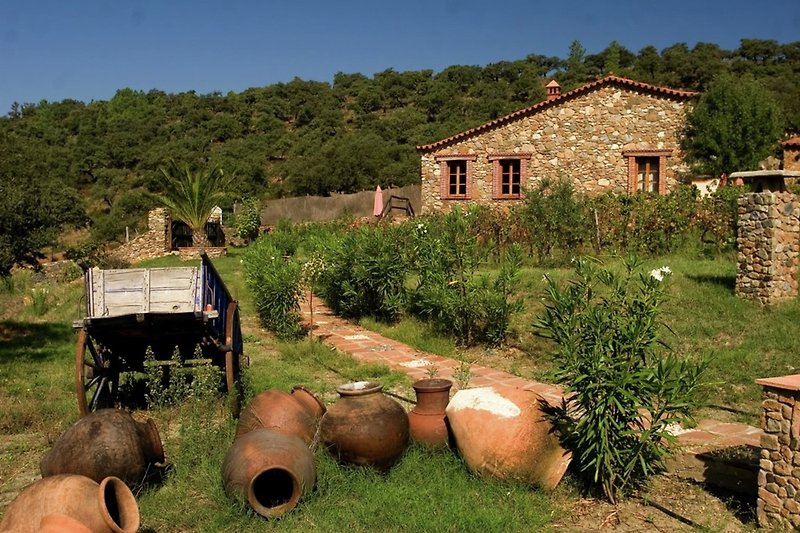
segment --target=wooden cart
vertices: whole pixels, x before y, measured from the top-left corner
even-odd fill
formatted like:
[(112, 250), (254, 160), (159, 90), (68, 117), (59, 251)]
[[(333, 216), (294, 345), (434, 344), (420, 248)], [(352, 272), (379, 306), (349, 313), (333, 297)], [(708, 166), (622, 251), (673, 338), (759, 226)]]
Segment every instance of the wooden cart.
[[(241, 367), (244, 358), (238, 304), (231, 296), (210, 260), (204, 254), (198, 267), (139, 268), (102, 270), (94, 268), (85, 272), (86, 317), (74, 325), (80, 329), (76, 347), (75, 383), (80, 415), (102, 408), (120, 405), (120, 376), (124, 373), (146, 373), (146, 354), (150, 351), (155, 362), (167, 365), (175, 363), (178, 353), (180, 365), (211, 364), (220, 370), (220, 388), (229, 394), (235, 416), (238, 412), (242, 394)], [(196, 357), (199, 352), (202, 358), (199, 362)]]

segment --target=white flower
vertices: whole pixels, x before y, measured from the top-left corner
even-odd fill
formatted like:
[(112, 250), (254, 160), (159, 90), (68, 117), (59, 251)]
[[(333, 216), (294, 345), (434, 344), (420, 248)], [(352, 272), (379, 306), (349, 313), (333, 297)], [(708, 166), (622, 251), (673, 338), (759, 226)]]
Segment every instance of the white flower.
[(417, 225), (417, 229), (423, 229), (425, 227), (424, 223), (418, 223)]
[(672, 273), (671, 269), (667, 266), (665, 266), (660, 268), (652, 270), (650, 273), (650, 276), (660, 282), (664, 280), (664, 276), (669, 275)]

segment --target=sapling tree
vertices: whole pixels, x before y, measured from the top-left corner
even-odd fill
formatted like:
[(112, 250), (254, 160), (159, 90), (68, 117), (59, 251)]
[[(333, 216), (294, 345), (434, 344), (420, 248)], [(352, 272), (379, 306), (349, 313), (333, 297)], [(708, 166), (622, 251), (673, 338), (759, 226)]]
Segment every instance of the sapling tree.
[(690, 418), (690, 410), (697, 405), (697, 394), (705, 364), (697, 364), (678, 358), (660, 339), (659, 313), (671, 272), (668, 267), (657, 268), (648, 274), (639, 272), (639, 262), (634, 259), (627, 260), (623, 274), (619, 274), (590, 259), (576, 259), (575, 278), (562, 286), (546, 276), (546, 303), (544, 312), (535, 323), (536, 332), (555, 341), (556, 380), (565, 387), (566, 395), (561, 407), (554, 410), (553, 415), (568, 447), (572, 449), (580, 474), (592, 484), (600, 486), (611, 503), (661, 468), (675, 441), (671, 429)]

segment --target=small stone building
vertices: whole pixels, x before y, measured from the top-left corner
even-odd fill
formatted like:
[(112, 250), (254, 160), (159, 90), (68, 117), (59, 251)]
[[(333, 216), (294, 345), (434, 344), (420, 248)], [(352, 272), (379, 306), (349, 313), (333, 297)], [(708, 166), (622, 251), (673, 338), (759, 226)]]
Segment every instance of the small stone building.
[(684, 128), (686, 107), (691, 104), (698, 93), (655, 86), (616, 76), (608, 76), (563, 94), (555, 80), (547, 84), (548, 96), (545, 101), (444, 139), (417, 148), (421, 155), (422, 212), (446, 211), (458, 203), (471, 202), (492, 205), (506, 205), (520, 199), (525, 188), (532, 187), (542, 179), (571, 178), (577, 191), (588, 194), (598, 194), (609, 191), (628, 193), (640, 191), (666, 193), (678, 185), (680, 175), (687, 170), (679, 145), (680, 132)]

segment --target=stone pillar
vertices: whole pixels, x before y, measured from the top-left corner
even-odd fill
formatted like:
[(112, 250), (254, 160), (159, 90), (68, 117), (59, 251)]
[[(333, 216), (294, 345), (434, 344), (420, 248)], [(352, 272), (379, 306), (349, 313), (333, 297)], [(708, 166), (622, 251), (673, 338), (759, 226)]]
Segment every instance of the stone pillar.
[(761, 441), (760, 467), (758, 477), (757, 519), (760, 526), (790, 529), (800, 528), (800, 403), (800, 374), (755, 380), (763, 387), (763, 394), (761, 426), (764, 431)]
[(797, 271), (800, 248), (800, 204), (796, 195), (786, 192), (763, 192), (742, 195), (738, 200), (738, 229), (737, 233), (738, 255), (738, 265), (735, 290), (737, 296), (757, 301), (763, 305), (769, 305), (796, 297), (798, 293)]
[(165, 208), (153, 208), (148, 214), (148, 233), (156, 235), (156, 242), (160, 241), (163, 235), (163, 251), (167, 252), (170, 251), (171, 245), (171, 218)]

